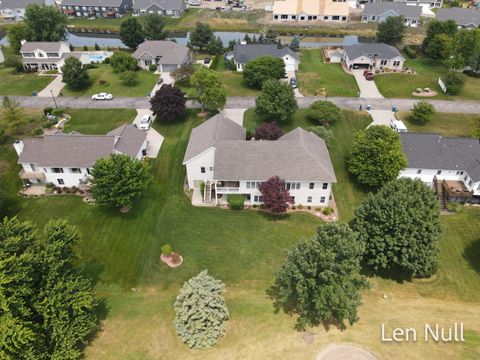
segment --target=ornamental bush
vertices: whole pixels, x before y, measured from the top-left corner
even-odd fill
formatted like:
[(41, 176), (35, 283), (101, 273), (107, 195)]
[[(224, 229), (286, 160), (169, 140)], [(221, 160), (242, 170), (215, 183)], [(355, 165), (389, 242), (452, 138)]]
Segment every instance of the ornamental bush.
[(337, 121), (340, 117), (340, 108), (333, 103), (329, 101), (316, 101), (308, 108), (306, 116), (309, 121), (323, 125), (330, 125)]
[(238, 194), (230, 194), (232, 195), (228, 195), (228, 202), (230, 209), (235, 210), (242, 210), (244, 207), (244, 202), (245, 198), (244, 195)]
[(171, 246), (172, 245), (166, 244), (161, 247), (161, 251), (162, 255), (166, 256), (170, 256), (172, 254), (173, 250)]

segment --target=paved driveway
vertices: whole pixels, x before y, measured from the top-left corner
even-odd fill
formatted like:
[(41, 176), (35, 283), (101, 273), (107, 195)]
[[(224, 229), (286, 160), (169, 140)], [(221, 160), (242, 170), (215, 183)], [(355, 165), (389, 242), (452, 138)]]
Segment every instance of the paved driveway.
[(373, 120), (373, 121), (369, 126), (369, 127), (373, 125), (384, 125), (388, 127), (390, 127), (390, 120), (392, 119), (396, 120), (395, 113), (390, 110), (371, 110), (367, 112), (369, 112)]
[(377, 358), (371, 353), (359, 347), (351, 345), (343, 344), (331, 344), (317, 356), (317, 360), (376, 360)]
[[(147, 140), (148, 144), (147, 149), (147, 156), (151, 158), (155, 158), (157, 157), (164, 139), (165, 138), (152, 127), (147, 131)], [(135, 124), (139, 127), (140, 126), (140, 122), (143, 116), (149, 114), (147, 115), (152, 115), (152, 112), (148, 109), (137, 109), (137, 115), (133, 122)]]
[(157, 82), (151, 92), (151, 96), (154, 96), (156, 92), (160, 89), (163, 84), (174, 84), (175, 80), (171, 77), (170, 73), (161, 73), (159, 77), (160, 78), (164, 79), (163, 80), (162, 84), (158, 84)]
[(53, 92), (53, 96), (57, 97), (60, 93), (63, 88), (66, 84), (62, 82), (62, 75), (57, 75), (54, 80), (42, 90), (37, 94), (37, 96), (42, 97), (51, 97)]
[(356, 81), (360, 90), (360, 97), (363, 98), (383, 98), (383, 97), (379, 91), (374, 81), (367, 81), (363, 75), (363, 73), (364, 69), (355, 69), (357, 70), (352, 70), (353, 73)]
[(232, 120), (241, 126), (243, 126), (243, 124), (244, 114), (247, 109), (246, 108), (242, 109), (235, 108), (231, 109), (225, 109), (220, 112), (226, 117)]

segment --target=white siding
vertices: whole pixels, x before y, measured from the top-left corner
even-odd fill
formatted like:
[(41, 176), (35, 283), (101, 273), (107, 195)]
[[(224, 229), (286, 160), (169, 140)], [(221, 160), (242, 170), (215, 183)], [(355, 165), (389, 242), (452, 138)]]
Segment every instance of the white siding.
[[(215, 148), (211, 148), (198, 155), (186, 163), (187, 176), (188, 180), (188, 185), (190, 189), (192, 189), (199, 186), (199, 182), (203, 181), (204, 182), (208, 180), (213, 180), (213, 170), (215, 155)], [(205, 168), (205, 173), (201, 173), (202, 167)]]

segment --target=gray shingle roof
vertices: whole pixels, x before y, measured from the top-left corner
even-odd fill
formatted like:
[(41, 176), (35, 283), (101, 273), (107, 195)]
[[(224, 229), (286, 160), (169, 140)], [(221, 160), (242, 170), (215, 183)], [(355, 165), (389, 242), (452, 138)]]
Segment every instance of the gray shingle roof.
[(474, 182), (480, 181), (480, 143), (479, 139), (471, 138), (465, 138), (443, 137), (437, 133), (412, 133), (400, 133), (403, 150), (407, 158), (409, 168), (447, 170), (462, 170), (467, 172)]
[(395, 47), (382, 43), (360, 43), (360, 44), (348, 46), (345, 47), (345, 51), (349, 59), (352, 60), (362, 56), (370, 57), (373, 60), (375, 56), (380, 59), (392, 59), (398, 57), (403, 57), (399, 51)]
[(464, 26), (470, 25), (474, 24), (477, 28), (480, 23), (480, 9), (451, 8), (439, 8), (437, 14), (436, 19), (442, 21), (451, 20), (455, 20), (457, 24)]
[(275, 45), (253, 44), (236, 44), (233, 51), (233, 57), (236, 62), (241, 64), (245, 64), (249, 61), (262, 56), (272, 56), (280, 58), (287, 54), (291, 56), (297, 60), (299, 60), (298, 54), (297, 54), (289, 48), (285, 47), (280, 49)]
[(404, 16), (405, 18), (416, 19), (420, 19), (422, 11), (422, 6), (411, 6), (404, 3), (380, 2), (376, 2), (374, 3), (366, 3), (364, 9), (363, 16), (379, 16), (389, 11), (393, 11), (399, 16)]
[(59, 51), (61, 46), (65, 44), (68, 48), (68, 44), (64, 42), (25, 42), (21, 47), (20, 52), (32, 52), (38, 49), (48, 52), (57, 52)]
[(2, 0), (0, 3), (0, 9), (23, 9), (27, 7), (28, 5), (33, 4), (44, 5), (46, 4), (46, 0)]
[(184, 0), (135, 0), (134, 2), (133, 9), (144, 10), (149, 8), (150, 6), (155, 5), (164, 10), (181, 10), (185, 9), (186, 5)]
[[(40, 166), (79, 167), (92, 167), (97, 159), (108, 157), (116, 151), (133, 156), (137, 155), (141, 149), (141, 147), (146, 138), (146, 132), (140, 130), (135, 128), (131, 125), (124, 125), (106, 135), (83, 135), (79, 133), (47, 135), (41, 138), (32, 138), (23, 140), (24, 147), (22, 152), (19, 157), (18, 163), (32, 163)], [(121, 138), (115, 143), (118, 135)]]
[(217, 115), (193, 130), (188, 145), (184, 163), (210, 147), (215, 147), (215, 179), (224, 180), (266, 180), (275, 175), (287, 180), (296, 181), (314, 181), (337, 182), (325, 142), (315, 134), (298, 128), (286, 134), (276, 141), (246, 141), (245, 136), (245, 129), (221, 115)]
[(183, 46), (171, 41), (155, 40), (147, 40), (141, 43), (137, 49), (132, 55), (134, 58), (139, 59), (142, 55), (146, 53), (150, 54), (153, 58), (160, 57), (158, 64), (182, 64), (187, 56), (188, 56), (189, 50), (187, 47)]
[(123, 0), (62, 0), (62, 6), (65, 5), (71, 5), (76, 6), (74, 5), (83, 6), (95, 6), (118, 7), (122, 4)]

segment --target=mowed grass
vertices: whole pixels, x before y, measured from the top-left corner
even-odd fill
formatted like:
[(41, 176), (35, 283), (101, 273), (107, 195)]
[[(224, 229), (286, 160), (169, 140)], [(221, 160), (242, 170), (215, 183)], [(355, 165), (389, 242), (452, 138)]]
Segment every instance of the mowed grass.
[(300, 93), (307, 96), (318, 95), (323, 95), (322, 91), (325, 89), (328, 96), (335, 96), (358, 97), (358, 87), (353, 76), (345, 73), (339, 64), (324, 64), (321, 49), (315, 49), (313, 50), (302, 50), (300, 53), (300, 61), (299, 70), (297, 73), (297, 79), (299, 83), (299, 87)]
[(71, 119), (64, 125), (64, 132), (68, 133), (74, 131), (85, 134), (103, 135), (112, 130), (126, 123), (131, 123), (137, 114), (135, 110), (131, 109), (67, 109), (66, 113), (70, 115)]
[(405, 66), (415, 69), (417, 73), (416, 75), (398, 74), (384, 74), (375, 76), (375, 82), (379, 90), (384, 97), (391, 98), (415, 98), (420, 100), (422, 99), (411, 94), (418, 88), (430, 88), (439, 94), (432, 99), (449, 100), (461, 99), (470, 100), (480, 100), (480, 79), (471, 77), (465, 76), (465, 84), (459, 94), (454, 96), (444, 94), (438, 84), (438, 79), (444, 76), (447, 71), (447, 67), (439, 61), (422, 57), (417, 59), (406, 59)]
[(39, 76), (34, 73), (28, 73), (12, 74), (12, 68), (0, 67), (0, 95), (31, 96), (33, 92), (38, 92), (42, 90), (55, 78), (51, 76)]
[[(66, 217), (80, 229), (83, 238), (79, 246), (79, 267), (96, 281), (98, 295), (105, 299), (106, 308), (101, 330), (86, 349), (87, 359), (281, 359), (313, 359), (327, 343), (354, 343), (369, 349), (381, 359), (478, 359), (480, 355), (480, 314), (479, 310), (480, 284), (480, 270), (478, 263), (480, 252), (480, 209), (463, 209), (459, 214), (441, 217), (444, 235), (440, 243), (439, 271), (432, 279), (401, 283), (376, 277), (370, 277), (371, 289), (363, 292), (363, 304), (359, 309), (359, 322), (342, 332), (332, 327), (328, 332), (322, 327), (308, 329), (309, 337), (293, 329), (295, 319), (281, 313), (274, 313), (271, 300), (266, 296), (266, 289), (272, 284), (275, 272), (283, 261), (285, 250), (291, 248), (300, 240), (312, 236), (320, 222), (316, 218), (306, 214), (275, 217), (252, 211), (234, 211), (192, 207), (183, 192), (184, 168), (181, 164), (191, 129), (202, 122), (192, 112), (185, 121), (172, 124), (154, 123), (155, 128), (165, 137), (159, 158), (152, 161), (153, 183), (131, 212), (127, 214), (83, 203), (78, 197), (66, 196), (31, 199), (16, 199), (16, 211), (20, 219), (28, 219), (41, 226), (51, 218)], [(225, 296), (230, 312), (226, 336), (213, 350), (193, 351), (183, 345), (175, 334), (173, 304), (179, 289), (186, 280), (203, 269), (226, 283)], [(401, 344), (381, 343), (379, 326), (396, 327), (416, 327), (421, 335), (425, 323), (448, 325), (463, 321), (468, 341), (464, 343), (435, 343), (422, 341)], [(332, 128), (337, 137), (332, 145), (331, 153), (347, 150), (354, 132), (366, 126), (370, 120), (362, 112), (342, 113), (342, 120)], [(10, 182), (9, 195), (14, 196), (13, 188), (19, 188), (20, 182), (17, 176), (16, 156), (10, 144), (0, 145), (0, 159), (10, 164), (7, 173), (0, 173), (0, 181)], [(160, 247), (167, 242), (184, 256), (184, 263), (178, 269), (168, 269), (159, 262)], [(356, 202), (347, 195), (342, 200), (337, 196), (338, 186), (351, 189), (357, 198), (364, 196), (350, 184), (343, 184), (338, 168), (338, 160), (332, 157), (339, 182), (335, 189), (337, 202)], [(297, 125), (311, 126), (298, 115)], [(284, 129), (296, 127), (293, 122)], [(338, 146), (345, 142), (345, 150)]]
[[(131, 86), (125, 85), (120, 78), (120, 74), (114, 73), (110, 64), (98, 64), (96, 68), (88, 70), (88, 74), (90, 78), (90, 84), (87, 88), (80, 90), (73, 90), (66, 85), (62, 91), (63, 96), (77, 97), (78, 96), (90, 96), (97, 93), (105, 92), (113, 94), (114, 97), (143, 97), (150, 93), (159, 77), (160, 76), (151, 72), (143, 70), (137, 71), (137, 80), (135, 84)], [(100, 84), (100, 81), (106, 81), (106, 84)]]

